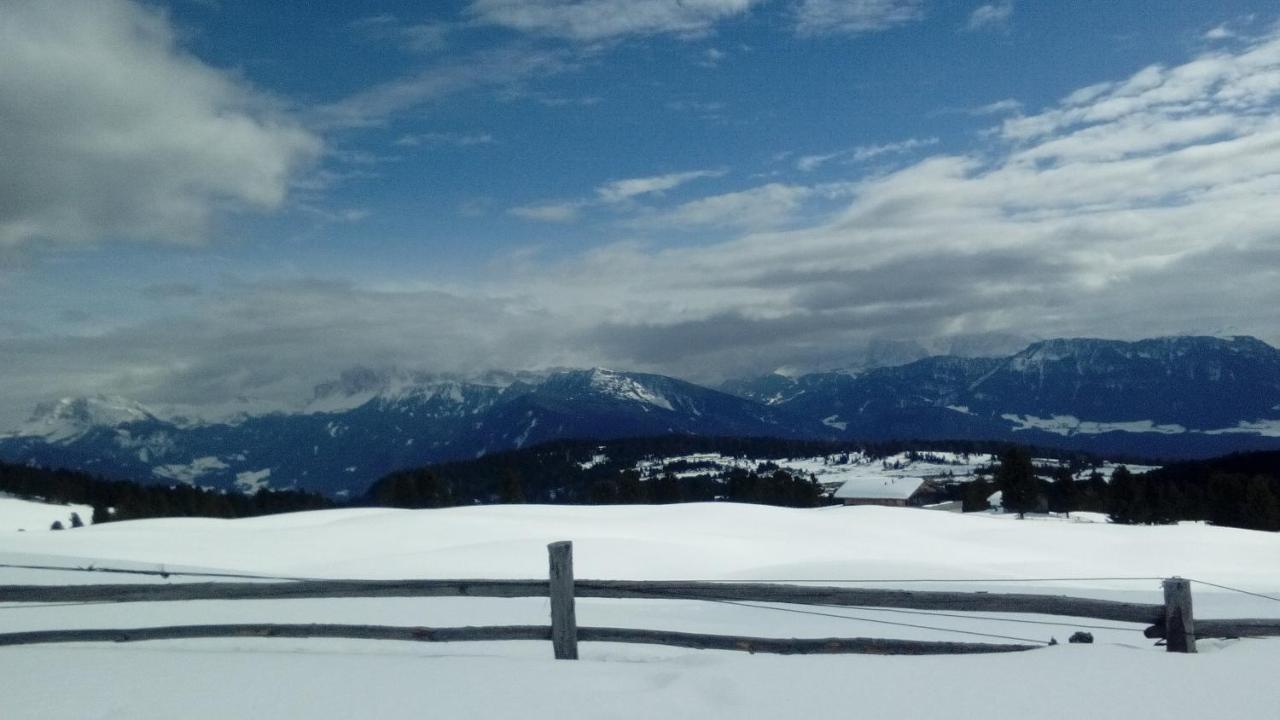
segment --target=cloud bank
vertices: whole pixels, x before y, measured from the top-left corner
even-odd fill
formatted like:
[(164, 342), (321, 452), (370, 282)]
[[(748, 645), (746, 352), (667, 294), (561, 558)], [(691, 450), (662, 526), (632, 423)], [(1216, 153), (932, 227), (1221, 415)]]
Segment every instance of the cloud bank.
[(321, 152), (321, 140), (295, 122), (269, 96), (181, 51), (164, 14), (120, 0), (97, 0), (72, 4), (30, 2), (8, 3), (0, 11), (0, 119), (0, 154), (5, 169), (0, 174), (0, 249), (34, 243), (77, 244), (109, 237), (180, 243), (201, 242), (216, 210), (224, 208), (271, 209), (281, 206), (291, 179)]
[[(932, 142), (914, 141), (912, 160), (890, 171), (818, 183), (807, 173), (750, 184), (742, 172), (702, 169), (615, 180), (583, 189), (575, 199), (529, 207), (524, 216), (544, 220), (586, 220), (584, 208), (602, 209), (599, 228), (626, 231), (626, 240), (580, 252), (514, 257), (466, 285), (387, 289), (333, 282), (225, 283), (208, 290), (158, 286), (147, 295), (158, 302), (184, 301), (163, 318), (91, 335), (38, 336), (0, 344), (0, 393), (23, 409), (52, 392), (113, 391), (151, 401), (204, 405), (240, 396), (299, 399), (317, 382), (355, 364), (394, 364), (439, 371), (601, 364), (669, 373), (704, 380), (787, 367), (832, 367), (847, 361), (852, 349), (880, 341), (942, 338), (1093, 335), (1126, 338), (1189, 332), (1249, 333), (1280, 343), (1280, 114), (1280, 32), (1170, 65), (1153, 65), (1126, 78), (1082, 88), (1041, 109), (1004, 101), (969, 153), (939, 152)], [(307, 134), (248, 104), (226, 116), (251, 139), (299, 138), (265, 148), (260, 178), (283, 178), (309, 145)], [(83, 200), (56, 185), (43, 232), (64, 241), (89, 238), (53, 221), (83, 216), (99, 199)], [(158, 42), (166, 60), (244, 102), (243, 88)], [(196, 197), (206, 217), (217, 194), (205, 182), (159, 186), (158, 199)], [(353, 106), (366, 118), (407, 101), (391, 88), (377, 88)], [(6, 189), (0, 211), (11, 243), (18, 217), (45, 218)], [(223, 166), (176, 139), (178, 152), (194, 152), (193, 168), (244, 172), (234, 152)], [(274, 181), (235, 190), (239, 203), (279, 202)], [(154, 237), (126, 211), (107, 227)], [(133, 129), (131, 107), (113, 114), (95, 105), (91, 111)], [(123, 152), (124, 162), (101, 164), (116, 179), (133, 167), (133, 154)], [(0, 333), (28, 333), (19, 322), (0, 317)], [(139, 201), (132, 188), (112, 188), (126, 207)], [(56, 143), (41, 156), (80, 158)], [(157, 23), (154, 14), (124, 14)], [(85, 143), (106, 132), (93, 127)]]

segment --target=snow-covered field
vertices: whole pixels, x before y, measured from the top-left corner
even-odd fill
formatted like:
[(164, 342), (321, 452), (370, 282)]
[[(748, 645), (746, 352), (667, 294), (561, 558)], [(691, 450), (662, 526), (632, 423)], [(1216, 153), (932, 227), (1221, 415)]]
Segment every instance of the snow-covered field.
[(86, 525), (92, 521), (93, 510), (91, 506), (72, 504), (52, 504), (16, 498), (0, 493), (0, 534), (18, 530), (27, 531), (48, 531), (54, 522), (61, 522), (65, 529), (71, 527), (73, 513), (77, 514)]
[[(873, 497), (906, 499), (925, 480), (948, 482), (968, 482), (983, 474), (989, 477), (998, 459), (990, 453), (966, 453), (921, 450), (902, 452), (882, 458), (872, 458), (861, 452), (839, 453), (810, 457), (763, 459), (734, 457), (712, 452), (649, 459), (638, 463), (635, 468), (643, 479), (652, 479), (669, 472), (679, 479), (712, 473), (717, 474), (736, 469), (755, 470), (763, 463), (771, 463), (794, 475), (812, 478), (830, 490), (842, 489), (835, 497)], [(1096, 466), (1079, 469), (1074, 476), (1077, 480), (1086, 480), (1095, 473), (1107, 482), (1120, 465), (1104, 460)], [(1047, 478), (1047, 470), (1061, 466), (1062, 461), (1050, 458), (1034, 458), (1033, 462)], [(608, 461), (607, 455), (596, 455), (591, 461), (579, 464), (585, 469)], [(1127, 465), (1131, 472), (1142, 473), (1157, 469), (1157, 466)]]
[[(948, 718), (992, 717), (1059, 718), (1273, 718), (1280, 697), (1272, 678), (1280, 660), (1280, 640), (1201, 641), (1198, 656), (1170, 656), (1142, 637), (1140, 625), (1031, 616), (938, 617), (879, 610), (815, 608), (840, 618), (696, 601), (578, 600), (579, 624), (786, 637), (859, 636), (997, 642), (1012, 641), (952, 633), (957, 630), (1062, 642), (1076, 629), (1092, 629), (1097, 644), (1063, 645), (1011, 655), (923, 657), (831, 656), (785, 657), (647, 646), (584, 643), (580, 662), (553, 661), (549, 642), (430, 644), (355, 641), (223, 640), (0, 648), (2, 717), (270, 717), (775, 718), (805, 717)], [(546, 577), (546, 543), (573, 539), (579, 578), (877, 581), (874, 586), (1057, 593), (1159, 603), (1156, 579), (1035, 581), (1030, 578), (1159, 578), (1175, 574), (1271, 594), (1280, 593), (1280, 535), (1198, 525), (1137, 527), (869, 507), (794, 509), (724, 504), (608, 507), (498, 506), (419, 511), (370, 509), (317, 512), (235, 521), (180, 519), (116, 523), (58, 533), (0, 532), (0, 563), (213, 569), (282, 575), (378, 578), (417, 577)], [(44, 607), (0, 605), (0, 633), (30, 629), (269, 621), (426, 625), (547, 624), (547, 599), (431, 599), (198, 602)], [(1280, 602), (1195, 585), (1196, 615), (1280, 617)], [(126, 582), (129, 576), (0, 569), (0, 583)]]

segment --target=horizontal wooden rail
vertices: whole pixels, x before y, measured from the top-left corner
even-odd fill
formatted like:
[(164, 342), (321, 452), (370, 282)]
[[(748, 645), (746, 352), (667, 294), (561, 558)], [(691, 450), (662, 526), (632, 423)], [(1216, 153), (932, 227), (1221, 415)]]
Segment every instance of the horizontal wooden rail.
[(0, 602), (146, 602), (200, 600), (263, 600), (386, 597), (452, 597), (461, 596), (507, 598), (549, 596), (549, 582), (544, 580), (308, 580), (280, 582), (200, 582), (194, 583), (0, 586)]
[[(1203, 638), (1271, 637), (1280, 635), (1280, 619), (1204, 619), (1196, 618), (1195, 623), (1195, 637)], [(1146, 628), (1144, 635), (1149, 638), (1166, 638), (1166, 632), (1163, 623)]]
[(608, 581), (578, 580), (575, 589), (577, 597), (642, 598), (669, 598), (843, 606), (885, 607), (944, 611), (1039, 614), (1101, 619), (1152, 625), (1163, 617), (1163, 605), (1130, 603), (1051, 595), (919, 591), (748, 583), (695, 583), (654, 581)]
[[(129, 642), (213, 638), (329, 638), (426, 642), (551, 640), (550, 626), (501, 626), (440, 628), (326, 624), (223, 624), (114, 629), (50, 630), (0, 634), (0, 646), (80, 642)], [(638, 629), (579, 627), (578, 639), (584, 641), (655, 644), (700, 649), (711, 649), (780, 654), (851, 654), (918, 655), (1014, 652), (1035, 649), (1030, 645), (1008, 645), (855, 638), (797, 639), (710, 635)]]
[(423, 642), (551, 640), (550, 628), (546, 626), (494, 626), (441, 628), (334, 624), (217, 624), (150, 627), (122, 629), (88, 629), (32, 631), (0, 634), (0, 646), (77, 642), (124, 642), (208, 638), (327, 638), (412, 641)]
[(584, 641), (657, 644), (697, 649), (735, 650), (753, 653), (792, 654), (865, 654), (898, 655), (974, 654), (1024, 651), (1036, 649), (1035, 645), (966, 643), (866, 638), (833, 638), (811, 639), (742, 637), (637, 629), (578, 627), (578, 639)]
[[(1050, 595), (919, 591), (748, 583), (575, 580), (575, 597), (716, 600), (843, 606), (884, 607), (968, 612), (1025, 613), (1101, 619), (1152, 625), (1163, 621), (1164, 606)], [(396, 580), (384, 581), (312, 580), (295, 582), (126, 584), (50, 586), (46, 585), (0, 586), (0, 602), (147, 602), (181, 600), (212, 600), (385, 597), (548, 597), (550, 584), (545, 580)]]

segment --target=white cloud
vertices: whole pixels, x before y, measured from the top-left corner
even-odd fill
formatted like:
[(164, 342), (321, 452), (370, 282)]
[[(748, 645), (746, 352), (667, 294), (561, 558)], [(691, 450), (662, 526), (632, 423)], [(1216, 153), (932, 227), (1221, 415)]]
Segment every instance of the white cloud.
[(965, 28), (972, 31), (998, 29), (1007, 27), (1013, 14), (1013, 0), (1003, 0), (999, 2), (986, 3), (976, 8), (970, 15)]
[(626, 179), (609, 182), (596, 189), (597, 198), (606, 203), (617, 203), (640, 196), (661, 193), (698, 179), (724, 176), (724, 171), (716, 170), (702, 170)]
[(43, 242), (84, 243), (109, 237), (183, 243), (200, 242), (218, 207), (270, 210), (283, 204), (291, 180), (321, 152), (321, 141), (293, 120), (267, 96), (182, 50), (164, 14), (124, 0), (104, 0), (80, 3), (4, 3), (0, 8), (0, 118), (0, 154), (5, 169), (0, 174), (0, 247)]
[(479, 21), (524, 32), (583, 41), (593, 41), (629, 35), (648, 35), (670, 33), (697, 35), (705, 33), (717, 22), (742, 14), (763, 0), (472, 0), (469, 13)]
[(350, 24), (353, 30), (372, 40), (382, 42), (389, 41), (410, 52), (425, 53), (437, 52), (446, 48), (451, 27), (443, 23), (431, 23), (405, 24), (391, 14), (379, 14), (358, 19)]
[(746, 232), (731, 240), (680, 247), (613, 246), (546, 271), (557, 278), (554, 290), (539, 276), (525, 278), (554, 307), (607, 302), (609, 322), (588, 335), (620, 365), (648, 362), (652, 369), (686, 373), (742, 371), (745, 357), (756, 367), (809, 363), (876, 336), (923, 338), (973, 332), (1139, 337), (1228, 327), (1276, 342), (1274, 294), (1280, 265), (1280, 122), (1275, 112), (1280, 96), (1280, 34), (1230, 53), (1215, 53), (1079, 91), (1039, 113), (1002, 124), (973, 155), (937, 155), (854, 185), (853, 198), (843, 212), (797, 228), (795, 207), (815, 190), (782, 185), (742, 191), (682, 204), (649, 220), (670, 227), (721, 227), (740, 221)]
[(1020, 113), (1023, 107), (1022, 103), (1016, 100), (1010, 99), (1006, 99), (997, 101), (972, 109), (968, 114), (977, 115), (998, 115), (1014, 113)]
[(683, 203), (664, 211), (638, 219), (634, 224), (649, 227), (664, 227), (687, 230), (705, 227), (731, 227), (764, 229), (786, 223), (806, 199), (814, 195), (815, 189), (800, 186), (771, 183), (755, 188), (705, 197)]
[(659, 195), (697, 179), (719, 177), (726, 173), (722, 170), (698, 170), (610, 181), (596, 188), (594, 197), (574, 200), (538, 203), (512, 208), (510, 213), (525, 219), (544, 222), (569, 222), (577, 219), (582, 210), (594, 206), (603, 206), (624, 204), (646, 196)]
[(832, 153), (801, 156), (795, 162), (795, 167), (802, 172), (810, 172), (831, 161), (839, 159), (851, 163), (864, 162), (884, 155), (909, 153), (919, 149), (938, 144), (939, 139), (935, 137), (928, 138), (912, 138), (902, 141), (878, 145), (865, 145)]
[(701, 59), (697, 60), (697, 64), (703, 67), (712, 68), (718, 67), (727, 55), (727, 53), (716, 48), (708, 48), (702, 54)]
[(508, 211), (515, 216), (534, 221), (563, 223), (575, 220), (584, 206), (582, 202), (576, 201), (542, 203), (515, 207)]
[[(466, 278), (466, 291), (385, 291), (303, 284), (282, 288), (234, 289), (191, 297), (192, 315), (80, 337), (24, 337), (23, 343), (0, 343), (1, 384), (17, 396), (33, 386), (121, 392), (153, 399), (185, 391), (191, 399), (291, 391), (372, 356), (442, 369), (600, 363), (705, 378), (791, 366), (810, 367), (847, 356), (849, 348), (878, 337), (914, 340), (972, 334), (1137, 337), (1225, 328), (1277, 342), (1276, 303), (1280, 250), (1280, 33), (1251, 43), (1078, 90), (1033, 114), (999, 118), (968, 153), (935, 153), (894, 171), (832, 186), (763, 185), (692, 200), (650, 203), (653, 179), (608, 208), (627, 212), (624, 230), (653, 230), (657, 241), (616, 243), (575, 256), (529, 254), (485, 278)], [(582, 198), (512, 210), (548, 220), (570, 220), (585, 207), (606, 208), (598, 192)], [(845, 197), (835, 212), (811, 214)]]
[(375, 85), (339, 101), (314, 109), (311, 125), (327, 129), (365, 127), (384, 125), (397, 114), (471, 90), (487, 88), (503, 89), (534, 76), (545, 77), (562, 71), (567, 64), (562, 53), (538, 50), (502, 48), (446, 59), (416, 73)]
[(436, 146), (467, 147), (492, 144), (496, 142), (495, 138), (489, 133), (426, 132), (428, 133), (407, 134), (401, 136), (395, 141), (396, 145), (405, 147)]
[(149, 404), (171, 404), (196, 408), (226, 405), (235, 398), (296, 404), (309, 398), (313, 385), (353, 366), (375, 362), (443, 372), (470, 372), (486, 368), (562, 364), (570, 327), (517, 299), (459, 294), (435, 288), (379, 290), (336, 282), (298, 280), (271, 284), (227, 281), (175, 308), (171, 300), (155, 302), (172, 311), (159, 318), (81, 335), (45, 335), (24, 339), (23, 343), (0, 342), (0, 397), (0, 431), (20, 422), (37, 401), (109, 388)]
[(1233, 38), (1237, 35), (1224, 23), (1213, 28), (1205, 32), (1203, 38), (1210, 40), (1220, 40)]
[(899, 25), (920, 20), (924, 17), (923, 0), (802, 0), (797, 10), (797, 30), (801, 35), (835, 33), (856, 34), (884, 30)]

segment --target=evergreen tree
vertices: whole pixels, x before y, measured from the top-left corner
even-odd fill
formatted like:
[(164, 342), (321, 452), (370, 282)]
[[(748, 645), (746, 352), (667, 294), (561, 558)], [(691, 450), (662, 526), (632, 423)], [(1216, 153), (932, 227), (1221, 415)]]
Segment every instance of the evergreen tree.
[(1068, 518), (1072, 510), (1078, 508), (1080, 493), (1071, 470), (1069, 467), (1064, 466), (1057, 469), (1050, 495), (1049, 510), (1065, 513)]
[(1112, 522), (1123, 524), (1144, 524), (1150, 521), (1151, 512), (1147, 497), (1145, 480), (1134, 475), (1124, 466), (1119, 466), (1112, 474), (1109, 486), (1109, 495), (1110, 499), (1109, 516)]
[(998, 488), (1002, 493), (1002, 504), (1006, 511), (1017, 512), (1020, 519), (1025, 517), (1026, 512), (1034, 510), (1039, 500), (1039, 483), (1036, 477), (1030, 454), (1027, 450), (1019, 447), (1012, 447), (1002, 453), (1000, 464), (995, 473), (995, 481)]
[(522, 504), (526, 502), (524, 490), (520, 475), (514, 468), (508, 467), (503, 477), (503, 481), (500, 489), (499, 502), (506, 504)]
[(996, 490), (992, 483), (983, 478), (979, 477), (970, 482), (965, 486), (962, 501), (962, 512), (978, 512), (990, 509), (988, 498)]
[(647, 501), (645, 484), (641, 480), (639, 474), (633, 470), (626, 470), (621, 473), (618, 484), (618, 491), (617, 502), (621, 504), (641, 504)]
[(75, 512), (73, 512), (70, 517), (71, 528), (80, 528), (84, 526), (84, 524), (80, 516)]
[(657, 504), (665, 504), (678, 503), (682, 501), (682, 495), (680, 481), (671, 472), (666, 472), (653, 481), (653, 502)]
[(1268, 479), (1262, 476), (1256, 475), (1249, 478), (1245, 486), (1245, 495), (1241, 526), (1253, 529), (1271, 531), (1280, 530), (1280, 499), (1272, 491)]

